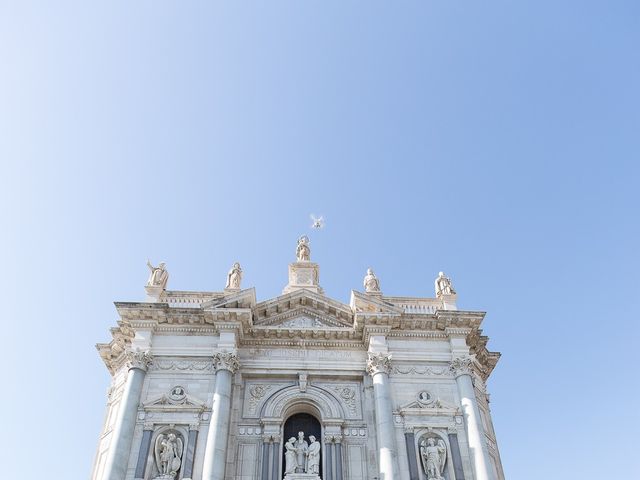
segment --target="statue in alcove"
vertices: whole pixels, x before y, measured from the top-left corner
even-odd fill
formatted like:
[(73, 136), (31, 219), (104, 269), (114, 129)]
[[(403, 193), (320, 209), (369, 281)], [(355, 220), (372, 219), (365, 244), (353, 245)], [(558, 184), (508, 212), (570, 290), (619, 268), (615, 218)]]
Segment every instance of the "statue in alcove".
[(421, 442), (420, 451), (423, 468), (428, 480), (440, 480), (444, 478), (443, 475), (447, 454), (446, 446), (443, 440), (438, 440), (437, 445), (435, 440), (432, 436)]
[(310, 444), (307, 451), (307, 462), (306, 473), (311, 474), (319, 474), (320, 456), (321, 445), (320, 444), (313, 435), (309, 435)]
[(180, 470), (183, 451), (183, 444), (182, 439), (177, 436), (173, 433), (159, 435), (156, 440), (154, 451), (156, 464), (159, 474), (155, 479), (162, 480), (171, 480), (175, 479), (179, 468)]
[(297, 458), (296, 439), (295, 437), (291, 437), (285, 444), (285, 475), (295, 473), (298, 466)]
[(304, 438), (304, 432), (300, 431), (298, 434), (298, 439), (296, 443), (297, 461), (296, 473), (306, 473), (306, 460), (308, 448), (308, 442)]

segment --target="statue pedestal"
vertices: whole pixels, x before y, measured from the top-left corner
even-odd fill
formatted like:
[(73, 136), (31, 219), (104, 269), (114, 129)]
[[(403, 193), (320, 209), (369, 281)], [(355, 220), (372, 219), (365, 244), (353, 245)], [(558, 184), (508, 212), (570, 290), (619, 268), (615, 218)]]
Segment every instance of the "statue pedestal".
[(162, 286), (154, 286), (148, 285), (145, 286), (146, 296), (146, 302), (151, 302), (156, 303), (160, 302), (160, 297), (163, 291), (164, 290)]
[(284, 480), (321, 480), (320, 476), (318, 474), (302, 473), (291, 473), (285, 475)]
[(302, 289), (313, 291), (315, 293), (324, 294), (323, 290), (319, 285), (319, 268), (318, 264), (308, 261), (298, 261), (289, 265), (289, 284), (283, 289), (283, 294)]
[(442, 302), (442, 306), (444, 310), (458, 310), (457, 307), (456, 303), (457, 299), (457, 294), (441, 294), (439, 298), (440, 298)]

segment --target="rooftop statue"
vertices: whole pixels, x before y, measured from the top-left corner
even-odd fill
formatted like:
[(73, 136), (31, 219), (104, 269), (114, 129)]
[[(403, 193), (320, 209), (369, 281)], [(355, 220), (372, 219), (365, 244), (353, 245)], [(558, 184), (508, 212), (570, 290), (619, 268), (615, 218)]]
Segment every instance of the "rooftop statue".
[(456, 293), (452, 285), (450, 278), (446, 277), (443, 272), (439, 272), (439, 274), (435, 281), (435, 289), (436, 297), (439, 297), (443, 295), (452, 295)]
[(169, 274), (165, 267), (165, 263), (161, 262), (157, 267), (154, 267), (148, 259), (147, 265), (151, 272), (149, 278), (147, 282), (147, 286), (159, 286), (165, 289), (167, 284)]
[(376, 292), (380, 292), (380, 285), (379, 280), (371, 268), (369, 268), (365, 277), (364, 276), (363, 285), (365, 289), (365, 292), (369, 293)]
[(227, 276), (227, 280), (226, 284), (225, 289), (241, 289), (242, 270), (239, 263), (235, 262), (232, 267)]
[(310, 245), (309, 247), (310, 242), (309, 239), (305, 234), (298, 239), (298, 243), (296, 251), (297, 261), (310, 261)]

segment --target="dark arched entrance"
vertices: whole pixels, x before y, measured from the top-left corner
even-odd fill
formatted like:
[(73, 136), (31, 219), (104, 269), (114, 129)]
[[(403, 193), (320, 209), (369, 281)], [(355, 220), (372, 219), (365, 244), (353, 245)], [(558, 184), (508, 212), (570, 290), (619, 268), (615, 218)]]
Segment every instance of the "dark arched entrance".
[[(320, 422), (313, 415), (306, 413), (297, 413), (288, 418), (284, 425), (282, 443), (283, 446), (292, 437), (298, 438), (298, 432), (304, 432), (304, 438), (309, 444), (309, 438), (312, 434), (318, 442), (322, 442)], [(321, 449), (320, 476), (322, 478), (322, 462), (324, 451)], [(285, 453), (283, 448), (282, 458), (283, 472), (285, 467)]]

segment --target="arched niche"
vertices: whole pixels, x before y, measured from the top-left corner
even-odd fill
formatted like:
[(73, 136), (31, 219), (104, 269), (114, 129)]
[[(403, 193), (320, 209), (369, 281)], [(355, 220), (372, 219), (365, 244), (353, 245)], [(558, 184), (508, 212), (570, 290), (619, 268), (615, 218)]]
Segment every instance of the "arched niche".
[(298, 386), (291, 386), (274, 393), (264, 404), (261, 410), (261, 417), (274, 418), (280, 419), (284, 421), (285, 416), (289, 416), (295, 413), (309, 413), (316, 416), (322, 422), (329, 420), (341, 420), (346, 418), (346, 414), (340, 402), (330, 393), (318, 387), (312, 386), (307, 387), (306, 391), (301, 391)]
[(161, 435), (165, 435), (174, 434), (178, 440), (182, 443), (181, 464), (177, 472), (176, 479), (182, 478), (182, 472), (186, 455), (188, 439), (188, 432), (187, 428), (183, 426), (163, 425), (157, 425), (152, 435), (148, 458), (147, 459), (147, 466), (145, 470), (145, 479), (153, 479), (159, 475), (158, 465), (157, 465), (155, 452), (156, 444)]
[[(284, 422), (282, 432), (283, 445), (292, 438), (298, 439), (299, 432), (304, 432), (304, 440), (310, 445), (311, 443), (310, 437), (313, 436), (318, 442), (322, 443), (322, 426), (320, 421), (316, 416), (311, 413), (307, 413), (309, 410), (303, 408), (299, 409), (293, 408), (292, 411), (297, 412), (287, 416)], [(319, 469), (320, 467), (320, 476), (322, 479), (324, 452), (321, 447)], [(281, 453), (282, 457), (281, 461), (283, 466), (283, 471), (286, 464), (284, 446)], [(301, 460), (304, 464), (304, 457), (299, 457), (299, 463)]]

